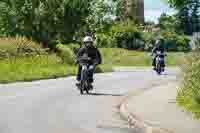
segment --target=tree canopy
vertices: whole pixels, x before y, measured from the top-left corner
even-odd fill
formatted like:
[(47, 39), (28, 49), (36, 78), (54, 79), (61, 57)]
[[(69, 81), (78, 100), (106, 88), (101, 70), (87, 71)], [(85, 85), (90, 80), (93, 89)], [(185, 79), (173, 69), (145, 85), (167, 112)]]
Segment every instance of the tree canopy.
[(73, 35), (76, 30), (80, 27), (85, 24), (85, 19), (89, 13), (89, 4), (91, 0), (72, 0), (74, 1), (68, 0), (4, 0), (0, 2), (0, 13), (1, 11), (0, 20), (0, 29), (1, 35), (8, 35), (13, 36), (20, 35), (32, 38), (36, 40), (41, 41), (44, 43), (50, 43), (50, 40), (54, 40), (59, 39), (68, 41), (72, 40)]

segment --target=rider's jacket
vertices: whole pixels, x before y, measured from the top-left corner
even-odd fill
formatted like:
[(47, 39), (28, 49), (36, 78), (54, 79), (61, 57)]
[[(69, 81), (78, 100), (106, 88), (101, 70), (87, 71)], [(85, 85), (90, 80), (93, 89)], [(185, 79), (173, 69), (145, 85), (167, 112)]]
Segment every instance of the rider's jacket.
[(77, 53), (76, 58), (79, 59), (85, 54), (89, 55), (87, 56), (91, 58), (91, 61), (88, 63), (92, 64), (96, 63), (97, 64), (101, 64), (102, 62), (102, 60), (101, 55), (99, 51), (96, 47), (92, 46), (90, 47), (84, 47), (79, 49)]

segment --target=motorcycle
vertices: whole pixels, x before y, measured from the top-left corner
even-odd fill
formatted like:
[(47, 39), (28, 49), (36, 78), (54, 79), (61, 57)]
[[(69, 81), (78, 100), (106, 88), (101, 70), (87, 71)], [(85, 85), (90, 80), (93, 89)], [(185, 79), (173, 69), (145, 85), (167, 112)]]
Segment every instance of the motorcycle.
[(164, 59), (166, 55), (167, 54), (162, 53), (159, 51), (156, 52), (155, 66), (155, 70), (157, 73), (157, 74), (161, 75), (161, 73), (165, 71), (164, 60)]
[[(82, 68), (81, 73), (81, 77), (80, 84), (81, 85), (77, 86), (80, 91), (81, 96), (84, 92), (85, 90), (87, 94), (89, 94), (89, 90), (91, 90), (93, 88), (90, 84), (88, 76), (89, 73), (91, 68), (91, 64), (90, 66), (89, 63), (91, 60), (92, 59), (87, 56), (82, 56), (84, 57), (80, 58), (78, 62), (79, 62), (79, 64)], [(93, 65), (92, 67), (94, 67)]]

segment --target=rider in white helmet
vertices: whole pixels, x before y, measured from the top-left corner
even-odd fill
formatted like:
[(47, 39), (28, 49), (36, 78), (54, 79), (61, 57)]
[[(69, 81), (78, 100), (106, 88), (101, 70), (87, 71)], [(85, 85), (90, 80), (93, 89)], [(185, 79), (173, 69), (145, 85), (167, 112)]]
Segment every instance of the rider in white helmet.
[[(84, 46), (79, 50), (77, 54), (76, 59), (77, 60), (83, 56), (84, 55), (86, 54), (91, 58), (91, 62), (90, 60), (89, 64), (91, 67), (92, 68), (89, 74), (89, 78), (91, 85), (91, 87), (92, 89), (93, 77), (95, 71), (96, 65), (101, 64), (102, 61), (100, 52), (99, 51), (93, 44), (94, 42), (93, 43), (93, 38), (90, 36), (86, 36), (83, 38), (83, 42)], [(80, 65), (78, 65), (78, 69), (77, 80), (78, 81), (77, 85), (80, 85), (81, 75), (81, 71), (82, 69)], [(76, 63), (79, 64), (78, 60)]]

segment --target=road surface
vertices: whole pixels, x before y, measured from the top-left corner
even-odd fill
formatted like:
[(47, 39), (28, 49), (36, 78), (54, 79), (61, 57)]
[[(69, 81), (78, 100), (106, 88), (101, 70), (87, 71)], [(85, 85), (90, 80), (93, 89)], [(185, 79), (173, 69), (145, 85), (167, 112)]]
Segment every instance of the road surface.
[(138, 90), (142, 88), (148, 88), (151, 84), (163, 81), (174, 80), (176, 79), (176, 70), (170, 70), (163, 75), (159, 76), (150, 70), (140, 70), (138, 69), (134, 71), (124, 72), (117, 72), (95, 75), (95, 90), (91, 92), (91, 95), (80, 95), (74, 84), (75, 84), (75, 78), (73, 77), (49, 80), (38, 81), (27, 83), (17, 83), (5, 85), (0, 85), (0, 133), (114, 133), (128, 133), (132, 131), (125, 126), (127, 123), (121, 119), (116, 106), (119, 102), (123, 95), (127, 94), (129, 90)]

